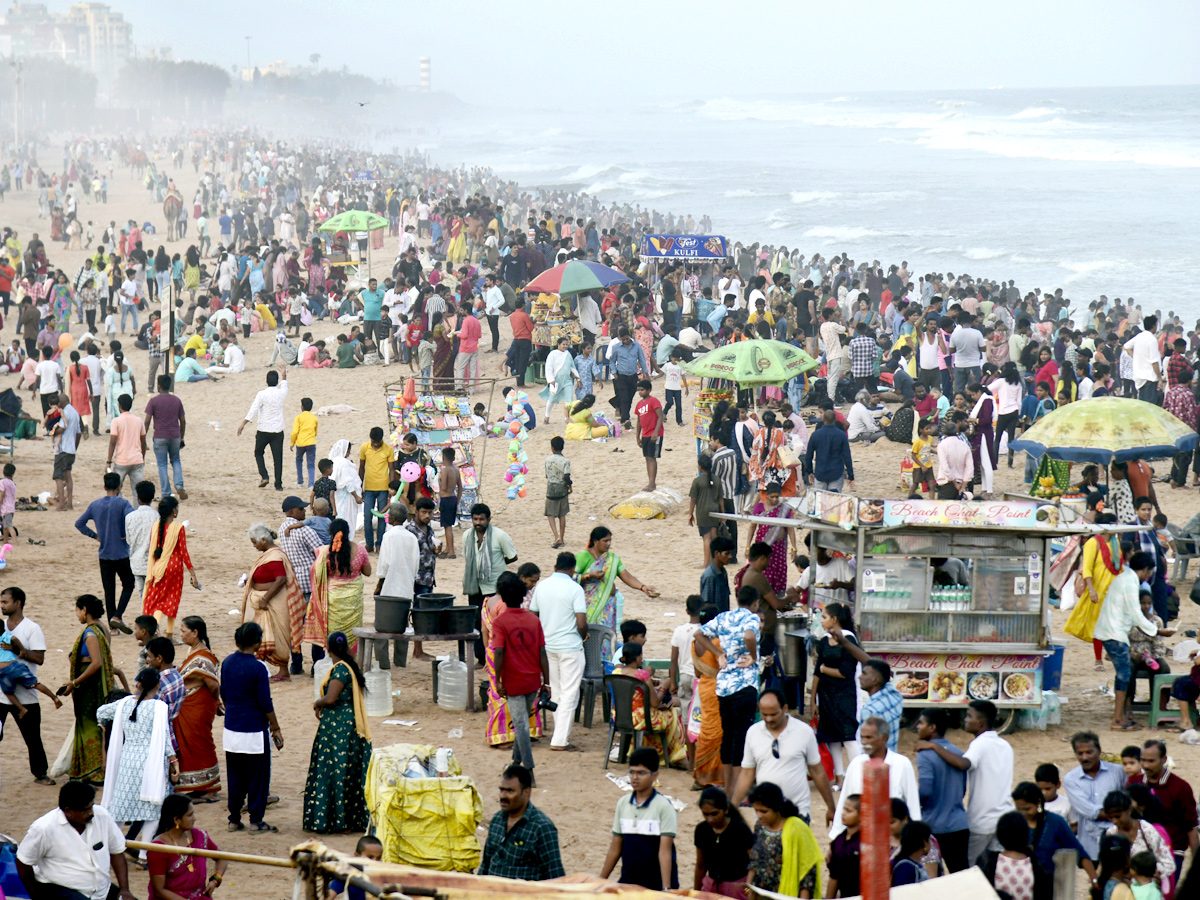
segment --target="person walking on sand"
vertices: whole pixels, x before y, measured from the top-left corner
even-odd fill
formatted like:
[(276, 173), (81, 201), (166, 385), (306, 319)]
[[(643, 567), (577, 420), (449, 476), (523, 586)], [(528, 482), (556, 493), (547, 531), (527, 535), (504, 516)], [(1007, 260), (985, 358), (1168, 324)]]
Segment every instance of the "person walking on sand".
[(564, 437), (555, 435), (550, 441), (552, 454), (545, 459), (546, 484), (545, 513), (552, 531), (552, 549), (561, 549), (565, 547), (565, 530), (566, 518), (569, 513), (569, 496), (573, 491), (570, 460), (563, 455), (565, 444)]
[[(125, 529), (125, 518), (133, 509), (130, 503), (120, 496), (121, 477), (114, 472), (107, 472), (103, 479), (105, 496), (91, 502), (75, 523), (76, 529), (85, 536), (99, 542), (99, 563), (109, 626), (131, 635), (133, 630), (125, 624), (122, 618), (134, 589), (134, 577), (130, 566), (129, 551)], [(118, 577), (121, 581), (121, 595), (117, 602), (115, 584)], [(95, 531), (88, 527), (89, 520), (95, 525)]]
[(260, 489), (271, 483), (265, 461), (265, 450), (270, 447), (273, 458), (276, 491), (282, 491), (282, 464), (285, 421), (283, 406), (288, 390), (287, 372), (286, 365), (280, 364), (278, 371), (273, 370), (266, 373), (266, 388), (258, 392), (242, 423), (238, 425), (237, 436), (241, 435), (246, 425), (258, 419), (254, 454), (260, 477)]

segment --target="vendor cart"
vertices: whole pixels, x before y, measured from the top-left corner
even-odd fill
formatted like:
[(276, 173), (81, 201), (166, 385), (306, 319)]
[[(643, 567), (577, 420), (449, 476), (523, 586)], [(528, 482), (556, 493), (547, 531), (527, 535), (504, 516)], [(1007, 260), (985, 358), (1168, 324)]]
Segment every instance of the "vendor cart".
[[(863, 650), (888, 663), (905, 708), (964, 707), (972, 700), (990, 700), (1004, 713), (998, 731), (1011, 730), (1020, 709), (1040, 709), (1049, 660), (1052, 667), (1061, 666), (1060, 650), (1050, 640), (1048, 572), (1055, 542), (1074, 534), (1090, 534), (1112, 529), (1086, 524), (1061, 524), (1057, 506), (1034, 500), (963, 501), (862, 499), (844, 494), (809, 489), (797, 502), (800, 515), (790, 520), (768, 520), (776, 525), (811, 529), (814, 551), (820, 547), (855, 561), (854, 613)], [(821, 585), (815, 585), (809, 603), (814, 613), (820, 605)], [(758, 523), (759, 517), (717, 515), (722, 518)]]

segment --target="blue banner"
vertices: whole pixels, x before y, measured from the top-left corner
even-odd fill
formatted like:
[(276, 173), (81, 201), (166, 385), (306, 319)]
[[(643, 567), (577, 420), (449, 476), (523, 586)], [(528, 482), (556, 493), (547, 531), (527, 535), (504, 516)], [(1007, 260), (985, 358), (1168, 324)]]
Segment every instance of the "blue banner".
[(371, 170), (353, 170), (344, 172), (342, 176), (344, 182), (368, 182), (380, 180), (380, 169), (373, 169)]
[(643, 258), (674, 259), (723, 260), (726, 256), (726, 242), (724, 236), (688, 235), (643, 235), (639, 255)]

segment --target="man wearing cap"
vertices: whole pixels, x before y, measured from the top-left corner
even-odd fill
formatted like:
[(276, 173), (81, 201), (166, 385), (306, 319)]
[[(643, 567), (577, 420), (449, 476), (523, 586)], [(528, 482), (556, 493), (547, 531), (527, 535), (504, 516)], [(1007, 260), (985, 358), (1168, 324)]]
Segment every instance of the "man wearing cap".
[[(317, 532), (304, 523), (308, 504), (297, 496), (287, 496), (281, 506), (286, 518), (278, 530), (280, 545), (292, 565), (298, 583), (307, 604), (311, 594), (311, 569), (318, 551), (324, 544)], [(290, 674), (303, 675), (302, 657), (301, 653), (292, 653)], [(313, 663), (324, 656), (324, 650), (314, 645), (312, 649)]]

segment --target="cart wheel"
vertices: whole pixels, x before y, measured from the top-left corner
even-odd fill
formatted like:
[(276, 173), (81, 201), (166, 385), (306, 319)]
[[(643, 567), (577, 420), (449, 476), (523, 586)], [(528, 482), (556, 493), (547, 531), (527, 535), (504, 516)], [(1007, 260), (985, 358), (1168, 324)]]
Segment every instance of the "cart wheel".
[(999, 734), (1003, 735), (1011, 733), (1015, 728), (1017, 718), (1019, 710), (1015, 708), (1011, 708), (1006, 710), (1001, 710), (1001, 717), (995, 730)]

